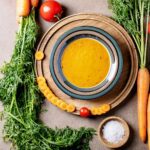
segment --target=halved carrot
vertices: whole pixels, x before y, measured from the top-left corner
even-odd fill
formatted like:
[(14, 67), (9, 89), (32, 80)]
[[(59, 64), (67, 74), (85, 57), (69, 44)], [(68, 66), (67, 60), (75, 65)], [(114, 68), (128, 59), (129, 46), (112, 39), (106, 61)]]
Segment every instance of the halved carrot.
[(29, 15), (30, 11), (30, 0), (17, 0), (17, 16), (22, 17), (27, 17)]
[(149, 95), (148, 102), (147, 115), (147, 127), (148, 133), (147, 131), (148, 135), (148, 144), (149, 150), (150, 150), (150, 93)]
[(148, 99), (149, 87), (150, 81), (149, 72), (147, 68), (140, 68), (138, 72), (137, 85), (137, 90), (138, 106), (138, 119), (139, 129), (139, 133), (140, 139), (144, 142), (146, 141), (146, 137), (147, 123), (147, 105)]
[(37, 7), (39, 3), (39, 0), (31, 0), (31, 4), (33, 7)]

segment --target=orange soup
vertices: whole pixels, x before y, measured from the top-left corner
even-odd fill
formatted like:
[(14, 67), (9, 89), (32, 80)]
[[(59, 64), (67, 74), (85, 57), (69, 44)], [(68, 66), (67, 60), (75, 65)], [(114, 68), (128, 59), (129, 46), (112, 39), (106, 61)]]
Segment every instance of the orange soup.
[(110, 57), (107, 50), (105, 46), (96, 40), (89, 38), (81, 38), (72, 42), (66, 47), (62, 56), (61, 63), (62, 70), (64, 75), (69, 82), (78, 87), (83, 88), (87, 88), (95, 86), (103, 81), (106, 77), (109, 71), (110, 65)]

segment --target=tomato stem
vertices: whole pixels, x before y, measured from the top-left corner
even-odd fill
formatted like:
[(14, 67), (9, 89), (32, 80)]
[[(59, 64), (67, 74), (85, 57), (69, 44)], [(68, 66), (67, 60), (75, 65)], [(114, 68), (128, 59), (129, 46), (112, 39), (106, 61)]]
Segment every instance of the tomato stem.
[(55, 17), (59, 22), (60, 18), (58, 14), (57, 13), (54, 17)]

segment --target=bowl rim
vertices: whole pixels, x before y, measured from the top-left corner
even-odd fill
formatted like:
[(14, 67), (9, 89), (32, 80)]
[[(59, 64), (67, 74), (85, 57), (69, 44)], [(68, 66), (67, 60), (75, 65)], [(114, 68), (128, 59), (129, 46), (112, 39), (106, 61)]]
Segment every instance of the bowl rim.
[[(126, 144), (129, 138), (130, 134), (130, 129), (128, 124), (125, 120), (120, 117), (116, 116), (112, 116), (108, 117), (103, 120), (102, 121), (99, 125), (98, 127), (97, 134), (100, 142), (104, 145), (109, 148), (117, 148), (121, 147)], [(121, 123), (122, 123), (123, 127), (125, 130), (125, 135), (123, 139), (118, 143), (114, 144), (106, 141), (102, 136), (101, 133), (104, 125), (109, 121), (112, 121), (110, 120), (115, 120)]]
[[(79, 95), (93, 95), (103, 91), (105, 89), (113, 82), (112, 78), (114, 79), (117, 73), (118, 67), (118, 56), (116, 50), (114, 46), (111, 42), (111, 41), (101, 34), (98, 33), (94, 31), (88, 30), (82, 30), (75, 32), (74, 32), (67, 36), (63, 39), (62, 40), (58, 46), (56, 51), (55, 52), (53, 65), (54, 67), (54, 71), (56, 76), (58, 80), (62, 86), (70, 91)], [(86, 89), (82, 89), (78, 87), (77, 88), (71, 87), (67, 84), (66, 80), (63, 79), (59, 70), (59, 63), (61, 63), (58, 58), (61, 56), (59, 56), (62, 51), (63, 46), (66, 45), (66, 41), (68, 43), (71, 39), (77, 37), (75, 36), (79, 36), (77, 35), (81, 36), (80, 38), (84, 36), (85, 37), (86, 35), (86, 38), (91, 37), (91, 35), (96, 39), (98, 38), (107, 44), (108, 47), (110, 47), (110, 51), (109, 55), (114, 55), (111, 58), (111, 63), (112, 63), (110, 72), (109, 76), (106, 77), (105, 81), (98, 86), (93, 88), (93, 89), (90, 88)], [(113, 67), (116, 66), (115, 68)]]
[[(58, 61), (57, 66), (58, 66), (58, 70), (60, 74), (62, 79), (63, 79), (64, 82), (69, 86), (72, 88), (78, 91), (80, 91), (80, 92), (90, 92), (96, 90), (102, 87), (102, 86), (104, 86), (107, 81), (107, 79), (109, 77), (111, 72), (113, 72), (111, 71), (112, 70), (112, 65), (114, 64), (112, 63), (114, 58), (114, 53), (112, 51), (109, 45), (107, 45), (106, 41), (103, 40), (104, 40), (98, 37), (95, 37), (95, 35), (91, 35), (91, 34), (88, 35), (88, 34), (85, 34), (85, 35), (75, 35), (75, 37), (72, 37), (66, 41), (64, 42), (67, 42), (67, 45), (65, 44), (63, 46), (59, 54), (58, 59), (57, 61)], [(81, 38), (89, 38), (90, 39), (96, 40), (97, 42), (101, 43), (107, 49), (107, 52), (109, 56), (109, 59), (110, 59), (110, 66), (108, 72), (105, 78), (104, 79), (103, 81), (99, 82), (99, 83), (91, 87), (88, 88), (84, 88), (84, 87), (78, 87), (70, 82), (69, 82), (63, 73), (62, 69), (61, 69), (61, 59), (62, 59), (63, 53), (65, 51), (65, 49), (69, 43), (70, 44), (72, 42), (76, 40), (81, 39)], [(115, 76), (117, 74), (117, 70), (115, 72), (113, 80), (115, 78)], [(117, 59), (117, 63), (118, 63), (118, 59)], [(117, 69), (118, 69), (118, 66), (117, 66)], [(69, 40), (69, 42), (67, 42)], [(70, 42), (70, 40), (72, 41)], [(79, 36), (82, 36), (82, 37)], [(88, 37), (88, 36), (90, 36)], [(79, 37), (79, 38), (78, 38)], [(62, 42), (62, 41), (61, 42)], [(111, 83), (110, 84), (111, 84)], [(109, 85), (108, 85), (109, 86)]]
[[(54, 45), (50, 58), (50, 62), (49, 66), (52, 77), (57, 86), (66, 94), (72, 97), (83, 100), (89, 100), (97, 98), (102, 96), (109, 92), (116, 84), (119, 79), (122, 72), (123, 66), (123, 59), (121, 50), (117, 42), (110, 34), (99, 28), (91, 26), (78, 26), (80, 27), (75, 27), (69, 30), (60, 36), (57, 41)], [(107, 88), (100, 92), (95, 94), (89, 95), (80, 95), (72, 92), (67, 89), (61, 85), (61, 84), (58, 80), (55, 74), (54, 70), (54, 66), (53, 64), (55, 52), (56, 51), (58, 46), (61, 42), (61, 40), (65, 38), (67, 36), (75, 32), (80, 31), (85, 31), (83, 30), (88, 31), (94, 31), (105, 36), (108, 40), (109, 39), (114, 46), (116, 50), (118, 58), (118, 69), (116, 75), (116, 76), (112, 82)]]

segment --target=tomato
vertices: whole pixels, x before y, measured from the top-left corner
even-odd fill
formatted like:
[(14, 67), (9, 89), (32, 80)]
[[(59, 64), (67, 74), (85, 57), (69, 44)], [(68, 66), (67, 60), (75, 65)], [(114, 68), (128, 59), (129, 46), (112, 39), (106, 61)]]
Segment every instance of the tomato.
[(91, 116), (90, 115), (90, 110), (88, 108), (84, 107), (83, 106), (80, 110), (80, 116), (85, 117)]
[(53, 0), (48, 0), (44, 2), (43, 2), (40, 8), (40, 16), (45, 20), (50, 22), (54, 22), (58, 21), (61, 17), (63, 12), (62, 6), (57, 2)]
[(148, 24), (148, 32), (150, 35), (150, 21)]

